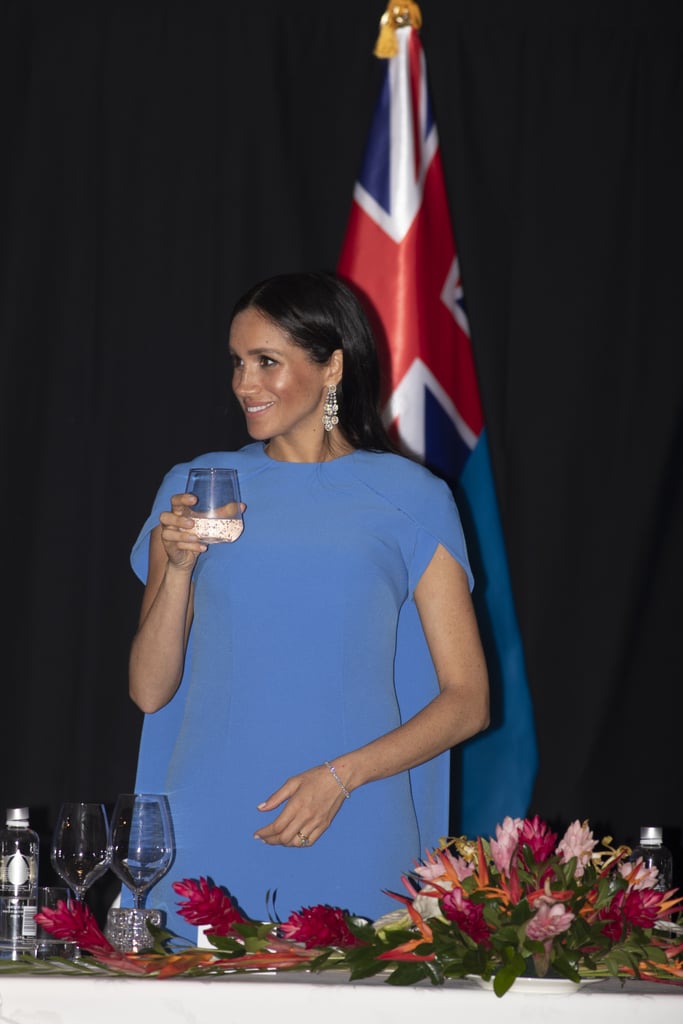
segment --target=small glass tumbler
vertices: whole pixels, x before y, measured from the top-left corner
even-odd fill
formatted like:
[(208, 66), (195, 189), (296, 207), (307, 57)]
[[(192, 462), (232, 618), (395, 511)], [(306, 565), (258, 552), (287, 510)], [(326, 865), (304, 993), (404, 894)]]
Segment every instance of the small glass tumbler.
[(233, 542), (241, 536), (244, 525), (238, 475), (235, 469), (208, 467), (198, 467), (190, 470), (185, 489), (197, 497), (197, 503), (187, 511), (194, 521), (193, 531), (199, 540), (207, 544)]
[[(73, 942), (69, 942), (59, 939), (39, 925), (37, 925), (36, 936), (35, 955), (37, 959), (65, 958), (72, 959), (77, 956), (78, 946)], [(56, 910), (60, 900), (68, 907), (70, 900), (70, 895), (67, 887), (51, 886), (38, 887), (37, 894), (37, 912), (39, 913), (45, 909)]]
[(104, 934), (109, 941), (120, 953), (138, 953), (151, 950), (155, 942), (147, 927), (148, 921), (157, 927), (162, 927), (165, 920), (165, 915), (163, 911), (156, 909), (141, 909), (113, 907), (108, 911)]

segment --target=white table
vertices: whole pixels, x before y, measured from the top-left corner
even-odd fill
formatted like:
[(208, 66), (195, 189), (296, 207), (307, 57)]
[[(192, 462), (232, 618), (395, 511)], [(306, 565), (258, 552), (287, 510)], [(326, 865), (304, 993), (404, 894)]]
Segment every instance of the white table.
[(214, 1024), (261, 1024), (266, 1021), (288, 1024), (415, 1024), (470, 1020), (479, 1024), (517, 1022), (525, 1024), (577, 1024), (603, 1024), (617, 1020), (621, 1024), (683, 1024), (683, 987), (629, 981), (623, 989), (614, 978), (591, 984), (570, 995), (516, 993), (513, 989), (501, 999), (468, 981), (451, 981), (440, 987), (427, 983), (406, 987), (392, 986), (377, 978), (351, 984), (344, 975), (332, 972), (313, 976), (303, 974), (234, 976), (211, 979), (141, 979), (75, 976), (75, 977), (0, 974), (0, 1024)]

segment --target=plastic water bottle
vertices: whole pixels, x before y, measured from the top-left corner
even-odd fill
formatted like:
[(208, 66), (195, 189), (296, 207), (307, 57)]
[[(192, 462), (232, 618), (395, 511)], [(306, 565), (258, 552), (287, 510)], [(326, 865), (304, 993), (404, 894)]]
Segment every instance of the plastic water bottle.
[(34, 954), (36, 935), (35, 917), (37, 906), (37, 895), (39, 856), (39, 835), (29, 827), (29, 808), (7, 808), (6, 817), (6, 827), (0, 830), (0, 957), (7, 959), (17, 959), (24, 953)]
[(647, 868), (654, 867), (658, 870), (658, 876), (653, 889), (660, 891), (669, 891), (672, 887), (672, 854), (662, 842), (662, 827), (645, 826), (640, 828), (640, 844), (634, 848), (629, 859), (634, 862), (640, 857)]

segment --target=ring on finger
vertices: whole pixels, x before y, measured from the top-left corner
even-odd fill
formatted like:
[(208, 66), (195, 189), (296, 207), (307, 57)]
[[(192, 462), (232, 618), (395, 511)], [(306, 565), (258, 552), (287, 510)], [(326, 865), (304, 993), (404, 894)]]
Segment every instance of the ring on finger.
[(297, 834), (299, 841), (300, 847), (306, 847), (309, 843), (309, 837), (300, 830)]

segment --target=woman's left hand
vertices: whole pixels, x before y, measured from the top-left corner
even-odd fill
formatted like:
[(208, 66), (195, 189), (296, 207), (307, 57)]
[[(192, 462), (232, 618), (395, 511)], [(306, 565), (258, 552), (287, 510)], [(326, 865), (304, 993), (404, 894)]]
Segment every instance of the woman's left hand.
[(317, 766), (300, 774), (291, 777), (265, 801), (258, 805), (258, 810), (263, 812), (272, 811), (285, 804), (279, 815), (271, 822), (258, 830), (253, 837), (271, 845), (280, 845), (294, 847), (310, 846), (325, 832), (338, 812), (345, 798), (339, 787), (325, 766)]

